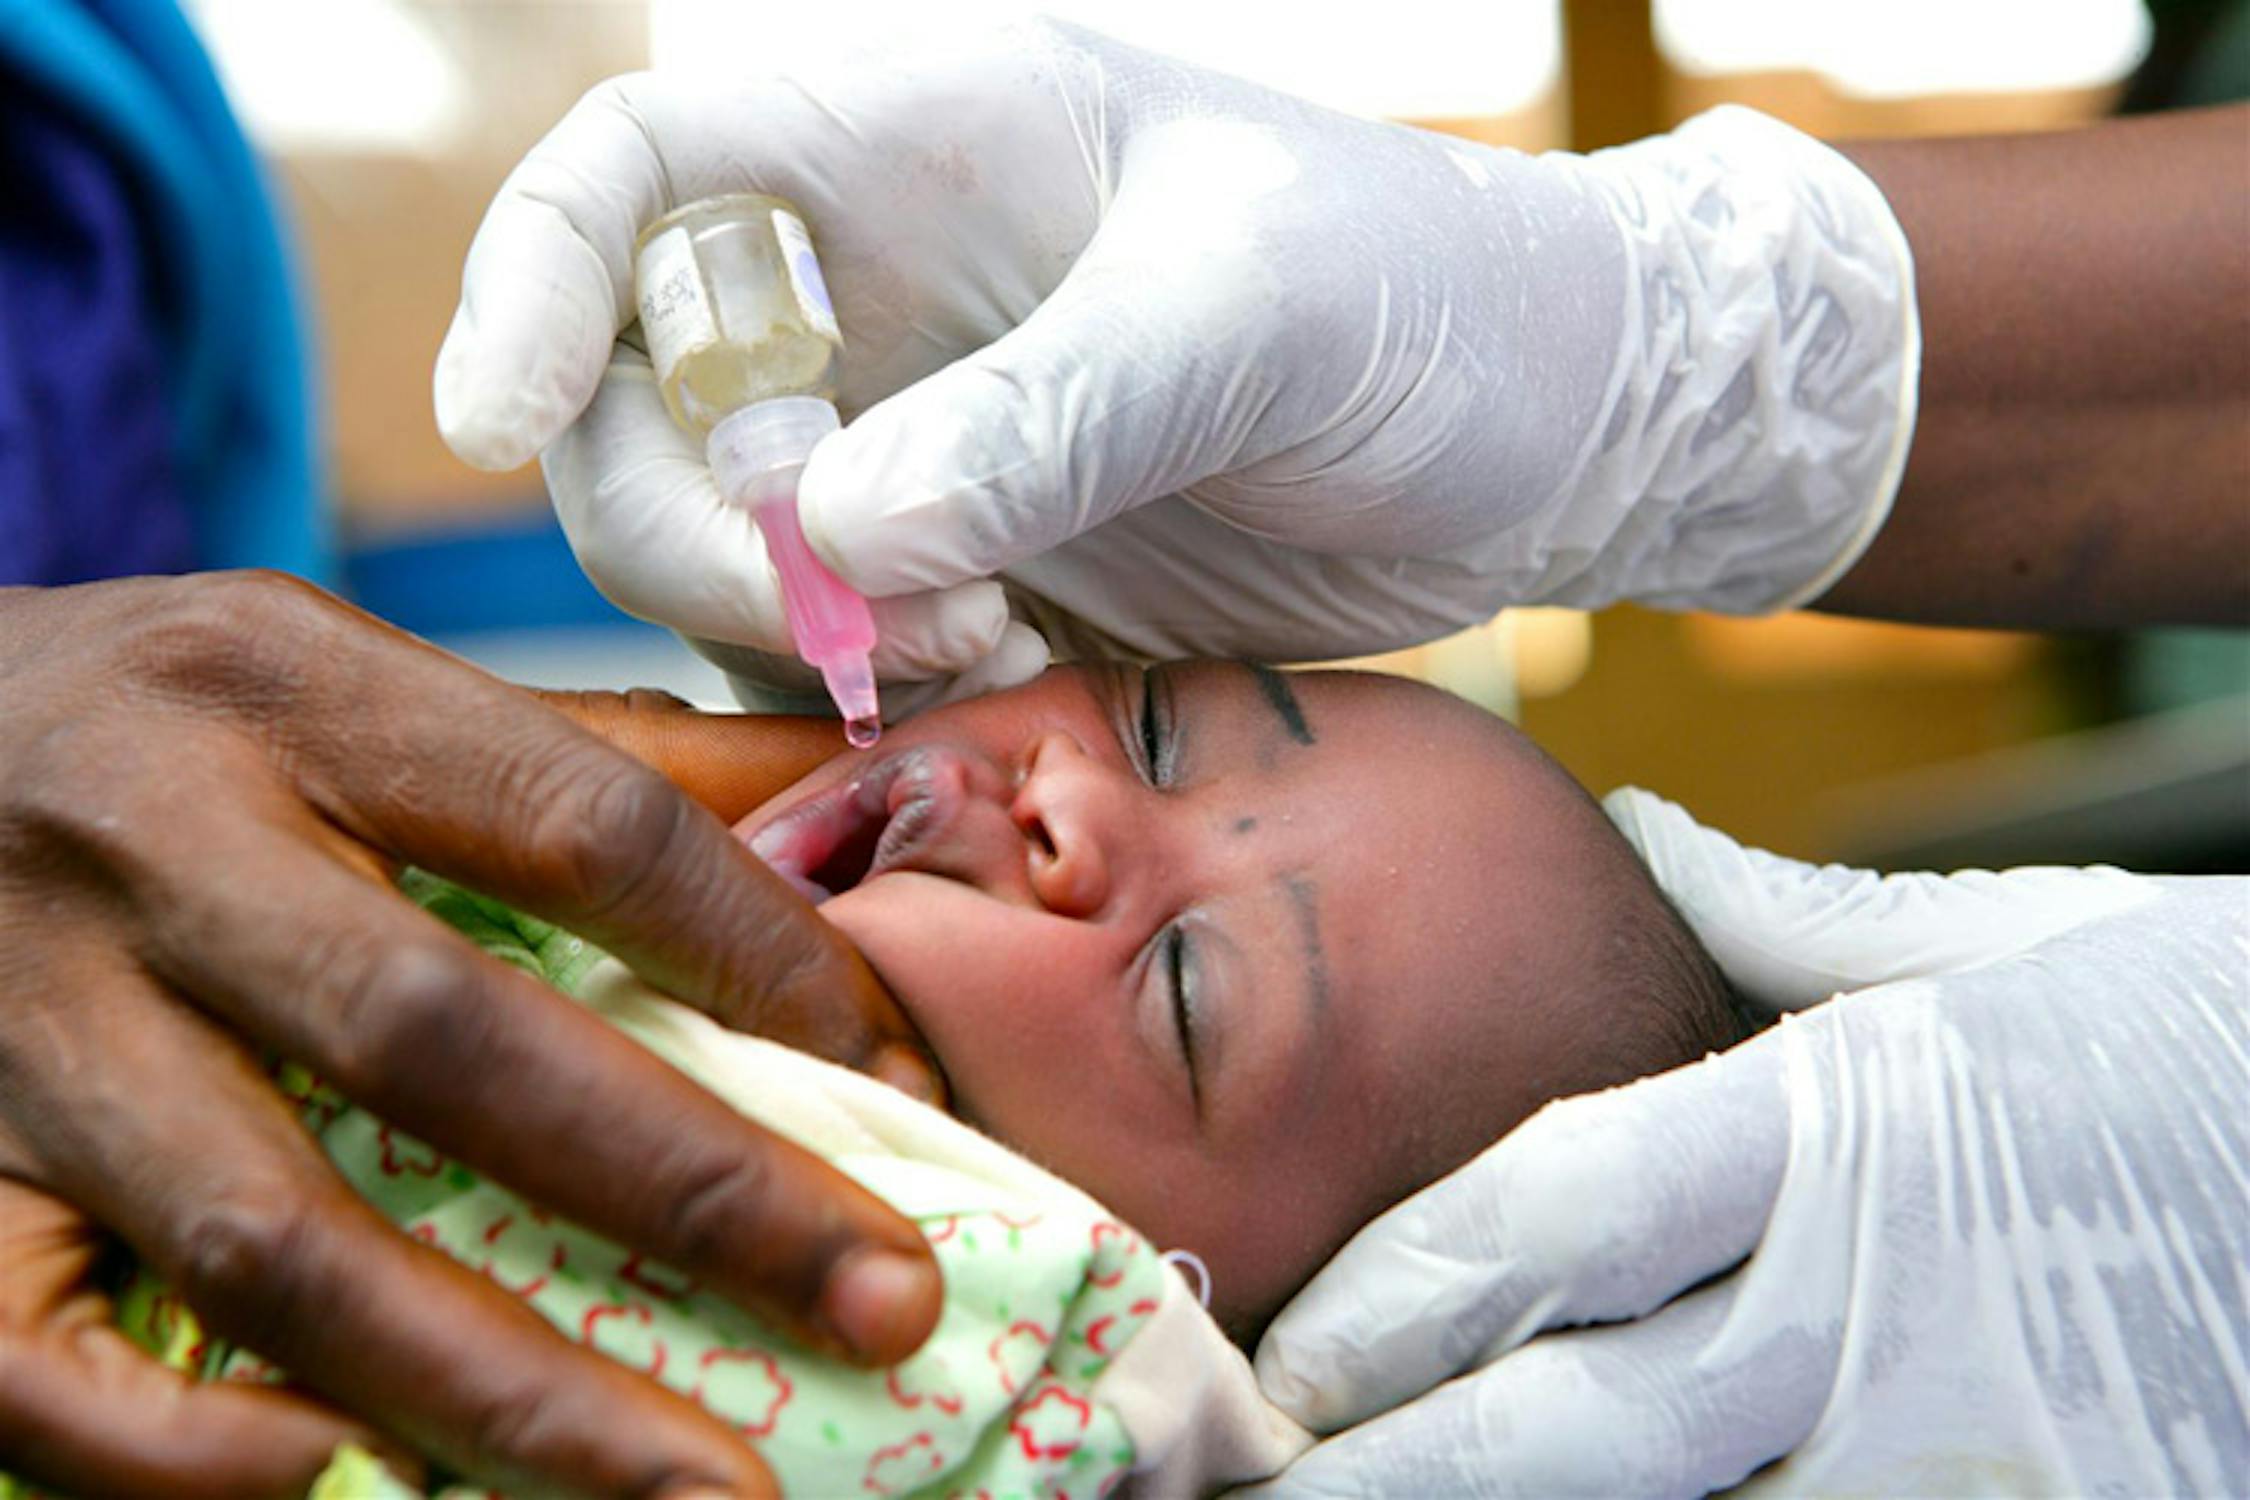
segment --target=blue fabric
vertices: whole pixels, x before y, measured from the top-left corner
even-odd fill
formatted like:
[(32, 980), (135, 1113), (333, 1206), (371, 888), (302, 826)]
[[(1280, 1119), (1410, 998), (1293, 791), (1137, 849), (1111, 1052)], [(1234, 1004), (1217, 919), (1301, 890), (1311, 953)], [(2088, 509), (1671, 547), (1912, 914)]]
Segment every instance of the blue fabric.
[(362, 540), (350, 550), (344, 564), (345, 592), (363, 609), (416, 634), (435, 637), (480, 632), (601, 627), (640, 632), (671, 642), (670, 632), (626, 616), (598, 592), (578, 564), (551, 511), (543, 505), (534, 513), (473, 528), (457, 527)]
[(155, 323), (156, 293), (146, 272), (135, 213), (109, 161), (77, 131), (57, 124), (50, 111), (11, 94), (0, 103), (0, 305), (0, 584), (72, 582), (124, 572), (174, 571), (191, 566), (195, 555), (189, 515), (174, 463), (174, 435), (164, 389), (164, 353)]
[(309, 381), (293, 278), (262, 178), (195, 36), (171, 0), (0, 0), (0, 120), (9, 172), (38, 174), (28, 194), (11, 174), (0, 208), (0, 428), (0, 577), (45, 582), (148, 568), (271, 565), (330, 582), (332, 550), (315, 466)]

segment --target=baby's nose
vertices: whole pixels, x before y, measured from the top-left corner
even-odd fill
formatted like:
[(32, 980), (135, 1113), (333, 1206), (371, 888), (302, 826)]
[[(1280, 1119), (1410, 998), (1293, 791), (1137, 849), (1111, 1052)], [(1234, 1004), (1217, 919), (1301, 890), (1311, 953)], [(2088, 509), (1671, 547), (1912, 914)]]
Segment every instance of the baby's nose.
[(1033, 892), (1043, 906), (1060, 915), (1085, 918), (1097, 914), (1109, 901), (1112, 887), (1110, 858), (1106, 843), (1116, 813), (1114, 793), (1102, 768), (1068, 735), (1050, 732), (1035, 745), (1023, 783), (1011, 806), (1011, 816), (1028, 843), (1028, 869)]

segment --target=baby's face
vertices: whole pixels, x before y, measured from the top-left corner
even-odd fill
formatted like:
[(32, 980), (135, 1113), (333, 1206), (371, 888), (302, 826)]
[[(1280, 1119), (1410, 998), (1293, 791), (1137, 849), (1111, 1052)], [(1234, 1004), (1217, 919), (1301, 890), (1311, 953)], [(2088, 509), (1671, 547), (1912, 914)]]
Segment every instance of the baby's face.
[(1590, 810), (1502, 724), (1439, 693), (1385, 678), (1195, 665), (1052, 671), (1027, 687), (935, 712), (892, 731), (874, 751), (842, 755), (745, 820), (740, 830), (776, 869), (806, 885), (873, 964), (928, 1039), (963, 1118), (1089, 1190), (1165, 1247), (1195, 1250), (1214, 1271), (1215, 1307), (1238, 1328), (1263, 1320), (1358, 1224), (1574, 1083), (1567, 1059), (1600, 1021), (1549, 1003), (1572, 964), (1573, 882)]

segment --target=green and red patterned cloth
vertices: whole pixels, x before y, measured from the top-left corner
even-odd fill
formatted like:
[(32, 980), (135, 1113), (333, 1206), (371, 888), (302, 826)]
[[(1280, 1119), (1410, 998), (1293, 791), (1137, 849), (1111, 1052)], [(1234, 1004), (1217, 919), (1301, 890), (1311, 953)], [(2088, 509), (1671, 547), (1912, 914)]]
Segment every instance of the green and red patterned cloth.
[[(563, 1332), (689, 1396), (738, 1427), (792, 1496), (1102, 1497), (1139, 1472), (1154, 1490), (1192, 1490), (1273, 1471), (1301, 1445), (1301, 1435), (1256, 1402), (1246, 1366), (1143, 1239), (1083, 1194), (951, 1119), (853, 1073), (724, 1029), (644, 987), (621, 966), (568, 934), (429, 878), (409, 875), (408, 893), (482, 946), (576, 997), (747, 1114), (832, 1161), (920, 1225), (943, 1269), (948, 1296), (936, 1333), (895, 1370), (864, 1371), (808, 1352), (673, 1271), (553, 1217), (460, 1163), (371, 1117), (293, 1065), (276, 1075), (341, 1173), (394, 1222), (522, 1298)], [(177, 1297), (144, 1274), (119, 1299), (123, 1326), (164, 1360), (208, 1380), (282, 1380), (285, 1374), (250, 1352), (207, 1337)], [(406, 1494), (364, 1454), (345, 1449), (313, 1492), (323, 1500)], [(1154, 1322), (1165, 1328), (1118, 1379), (1116, 1360)], [(445, 1496), (485, 1494), (455, 1485)]]

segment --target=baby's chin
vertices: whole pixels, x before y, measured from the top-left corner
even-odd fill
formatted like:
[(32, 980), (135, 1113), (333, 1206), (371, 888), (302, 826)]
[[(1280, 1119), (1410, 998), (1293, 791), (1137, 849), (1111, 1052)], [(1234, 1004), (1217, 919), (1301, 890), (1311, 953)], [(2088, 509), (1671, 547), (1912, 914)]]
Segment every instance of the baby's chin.
[(939, 989), (943, 976), (929, 971), (944, 955), (944, 947), (931, 941), (930, 892), (915, 887), (944, 883), (938, 878), (906, 870), (878, 875), (818, 903), (817, 912), (852, 943), (935, 1052), (935, 1043), (929, 1043), (932, 1019), (926, 1008)]
[(914, 872), (899, 871), (876, 875), (849, 889), (826, 897), (816, 904), (820, 916), (845, 934), (882, 975), (884, 969), (874, 955), (894, 950), (907, 935), (901, 930), (910, 911), (905, 903), (913, 898), (905, 888), (913, 883)]
[(848, 938), (920, 1026), (923, 1018), (915, 1014), (918, 999), (952, 977), (948, 955), (955, 941), (972, 944), (983, 940), (968, 925), (963, 899), (976, 897), (942, 876), (903, 870), (879, 874), (817, 903), (818, 914)]

